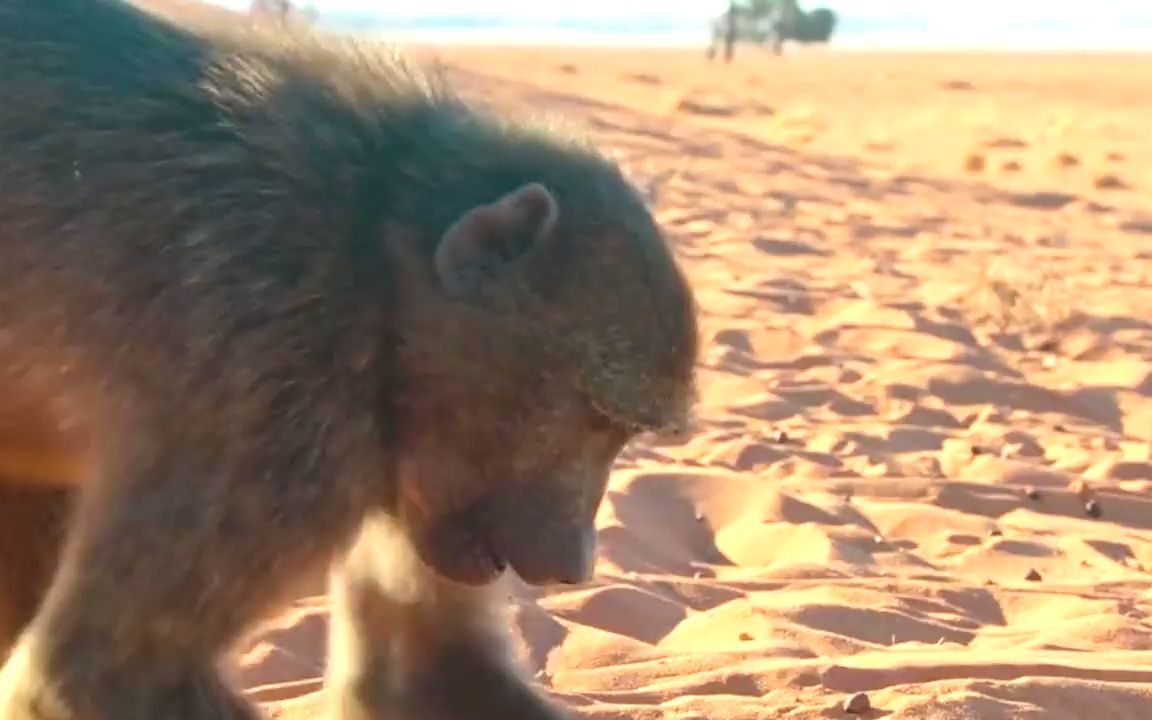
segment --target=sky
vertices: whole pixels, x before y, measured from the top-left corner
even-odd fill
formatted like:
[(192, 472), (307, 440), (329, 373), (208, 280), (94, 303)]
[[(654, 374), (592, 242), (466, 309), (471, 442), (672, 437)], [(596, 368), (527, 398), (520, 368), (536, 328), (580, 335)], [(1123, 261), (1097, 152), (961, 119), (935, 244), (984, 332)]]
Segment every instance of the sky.
[[(408, 0), (401, 2), (386, 0), (310, 0), (320, 12), (375, 13), (394, 16), (457, 14), (488, 15), (514, 15), (519, 17), (580, 16), (609, 17), (615, 15), (656, 15), (690, 17), (707, 16), (727, 6), (726, 0), (583, 0), (573, 3), (530, 0)], [(1086, 13), (1083, 0), (968, 0), (948, 2), (941, 0), (811, 0), (800, 3), (804, 7), (826, 5), (847, 16), (878, 17), (907, 14), (941, 16), (962, 15), (969, 16), (985, 11), (1021, 17), (1055, 16), (1063, 20), (1085, 15), (1123, 16), (1152, 15), (1148, 0), (1099, 0), (1088, 4)], [(248, 6), (247, 0), (213, 0), (218, 3), (236, 7)]]
[[(1152, 0), (979, 0), (800, 0), (801, 8), (830, 7), (841, 17), (836, 36), (838, 45), (889, 47), (1050, 48), (1081, 49), (1152, 50)], [(679, 40), (698, 45), (708, 19), (729, 5), (727, 0), (578, 0), (574, 2), (554, 2), (550, 0), (297, 0), (334, 20), (375, 16), (397, 28), (417, 18), (423, 33), (433, 24), (460, 18), (519, 23), (519, 28), (532, 27), (532, 37), (544, 38), (542, 27), (559, 22), (593, 22), (601, 29), (618, 17), (630, 31), (677, 27)], [(209, 0), (232, 8), (247, 8), (251, 0)], [(480, 34), (494, 38), (503, 37), (491, 26)], [(562, 35), (548, 36), (553, 41), (560, 41)]]

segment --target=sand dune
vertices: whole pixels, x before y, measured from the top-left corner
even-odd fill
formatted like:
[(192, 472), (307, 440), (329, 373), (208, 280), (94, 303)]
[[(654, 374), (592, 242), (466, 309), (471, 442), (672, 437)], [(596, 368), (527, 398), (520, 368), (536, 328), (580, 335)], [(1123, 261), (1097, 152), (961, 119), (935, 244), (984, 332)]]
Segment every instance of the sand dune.
[[(601, 548), (597, 579), (585, 587), (549, 592), (519, 588), (510, 614), (530, 668), (583, 717), (610, 719), (836, 719), (850, 694), (866, 691), (874, 709), (860, 717), (896, 720), (1146, 719), (1152, 716), (1152, 150), (1149, 58), (896, 56), (804, 52), (781, 60), (753, 54), (724, 69), (688, 52), (441, 50), (465, 91), (512, 110), (545, 109), (591, 131), (647, 189), (698, 289), (706, 338), (699, 434), (684, 444), (639, 443), (622, 456), (599, 517)], [(245, 655), (241, 680), (280, 717), (311, 717), (321, 688), (325, 603), (318, 595), (276, 620)]]

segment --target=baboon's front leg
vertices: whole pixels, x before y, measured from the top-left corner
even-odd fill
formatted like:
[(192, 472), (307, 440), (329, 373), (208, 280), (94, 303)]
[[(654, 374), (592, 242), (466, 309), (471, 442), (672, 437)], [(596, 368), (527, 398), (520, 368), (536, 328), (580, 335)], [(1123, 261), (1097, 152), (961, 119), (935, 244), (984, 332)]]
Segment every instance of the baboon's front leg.
[(388, 516), (371, 517), (346, 559), (333, 570), (331, 588), (333, 611), (326, 686), (333, 720), (559, 720), (570, 716), (519, 673), (507, 643), (507, 620), (500, 611), (505, 596), (496, 587), (478, 588), (453, 584), (438, 577), (419, 560), (402, 530)]
[(200, 452), (166, 446), (160, 451), (139, 454), (135, 462), (116, 462), (114, 479), (85, 488), (60, 564), (41, 608), (0, 673), (0, 717), (11, 720), (256, 720), (260, 714), (216, 673), (222, 651), (286, 593), (306, 566), (321, 567), (327, 558), (323, 535), (336, 525), (334, 518), (324, 516), (326, 502), (313, 491), (321, 482), (301, 482), (279, 463), (205, 460)]

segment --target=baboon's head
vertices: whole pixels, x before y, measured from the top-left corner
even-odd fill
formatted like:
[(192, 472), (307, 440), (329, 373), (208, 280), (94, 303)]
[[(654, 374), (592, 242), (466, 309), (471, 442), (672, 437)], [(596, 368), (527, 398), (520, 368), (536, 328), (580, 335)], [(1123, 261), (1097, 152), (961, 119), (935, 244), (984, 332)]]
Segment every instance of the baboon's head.
[(527, 181), (463, 210), (439, 237), (433, 253), (405, 269), (400, 280), (400, 361), (406, 387), (397, 410), (400, 456), (399, 511), (423, 560), (445, 578), (467, 584), (490, 583), (509, 566), (529, 584), (582, 582), (591, 574), (595, 551), (594, 520), (614, 457), (636, 433), (682, 430), (694, 398), (693, 371), (698, 349), (693, 296), (645, 206), (615, 170), (597, 187), (560, 180), (551, 186)]

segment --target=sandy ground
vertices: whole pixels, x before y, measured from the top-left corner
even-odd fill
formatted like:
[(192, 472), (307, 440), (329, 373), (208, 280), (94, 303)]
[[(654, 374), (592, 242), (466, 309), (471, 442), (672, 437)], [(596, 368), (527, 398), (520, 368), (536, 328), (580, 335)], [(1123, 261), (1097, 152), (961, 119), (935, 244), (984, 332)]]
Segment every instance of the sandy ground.
[[(845, 698), (866, 691), (874, 709), (861, 717), (897, 720), (1145, 719), (1152, 717), (1152, 138), (1152, 57), (924, 56), (801, 52), (782, 60), (752, 52), (727, 68), (685, 51), (439, 49), (464, 91), (515, 111), (557, 113), (603, 142), (653, 196), (658, 213), (698, 289), (705, 331), (700, 434), (683, 446), (638, 443), (621, 458), (599, 517), (601, 557), (594, 583), (548, 594), (520, 588), (511, 619), (531, 669), (584, 718), (689, 720), (842, 718)], [(242, 680), (279, 717), (311, 718), (318, 698), (326, 611), (323, 596), (302, 600), (244, 654)]]

